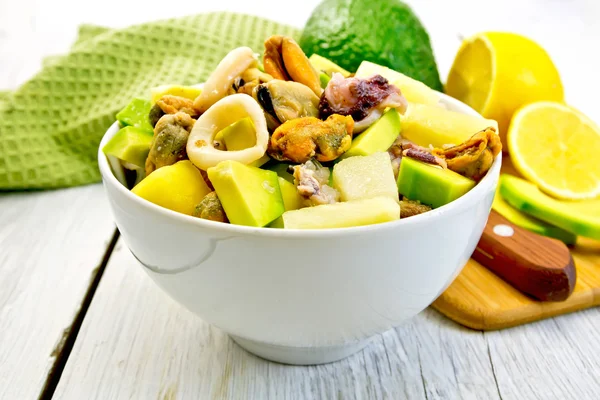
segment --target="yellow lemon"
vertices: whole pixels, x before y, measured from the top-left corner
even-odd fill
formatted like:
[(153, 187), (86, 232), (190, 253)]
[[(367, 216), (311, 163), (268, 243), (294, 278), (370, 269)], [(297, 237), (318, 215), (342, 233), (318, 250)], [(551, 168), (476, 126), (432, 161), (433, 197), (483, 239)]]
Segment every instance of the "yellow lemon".
[(483, 32), (464, 41), (457, 54), (450, 71), (445, 89), (447, 94), (469, 105), (486, 118), (497, 120), (504, 149), (506, 149), (506, 133), (511, 119), (515, 111), (523, 105), (542, 100), (563, 102), (564, 92), (558, 71), (546, 51), (534, 41), (518, 34), (501, 32)]
[(557, 198), (570, 200), (589, 199), (600, 196), (600, 163), (598, 159), (600, 152), (600, 128), (590, 119), (574, 108), (557, 102), (537, 102), (522, 107), (515, 113), (508, 130), (507, 141), (513, 163), (519, 172), (548, 194)]

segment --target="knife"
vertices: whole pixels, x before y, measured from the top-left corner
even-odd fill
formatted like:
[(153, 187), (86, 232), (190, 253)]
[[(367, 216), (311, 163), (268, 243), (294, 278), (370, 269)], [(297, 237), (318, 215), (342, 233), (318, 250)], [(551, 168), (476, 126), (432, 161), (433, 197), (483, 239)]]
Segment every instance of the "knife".
[(562, 301), (567, 299), (573, 291), (576, 283), (576, 271), (573, 259), (567, 246), (559, 240), (542, 236), (521, 228), (513, 224), (496, 211), (492, 209), (480, 240), (473, 254), (472, 258), (520, 291), (538, 300), (545, 301)]

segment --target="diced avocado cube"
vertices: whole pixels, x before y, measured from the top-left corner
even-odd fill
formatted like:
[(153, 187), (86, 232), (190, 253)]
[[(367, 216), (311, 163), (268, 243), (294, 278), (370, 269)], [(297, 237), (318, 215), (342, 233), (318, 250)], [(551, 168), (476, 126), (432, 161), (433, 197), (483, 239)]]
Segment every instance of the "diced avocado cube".
[[(256, 131), (251, 119), (252, 118), (246, 117), (228, 126), (217, 133), (215, 140), (222, 140), (226, 147), (227, 151), (237, 151), (252, 147), (256, 144)], [(259, 167), (263, 165), (271, 159), (265, 154), (260, 158), (249, 164), (250, 166)]]
[(552, 225), (522, 212), (511, 206), (497, 191), (494, 198), (493, 207), (494, 209), (508, 220), (518, 226), (538, 234), (558, 239), (569, 245), (575, 244), (576, 240), (576, 235), (556, 226)]
[(199, 170), (188, 160), (182, 160), (172, 165), (161, 167), (150, 174), (134, 187), (131, 191), (137, 195), (157, 205), (185, 214), (192, 215), (196, 206), (211, 190), (207, 185)]
[(411, 200), (418, 200), (422, 203), (435, 208), (442, 206), (462, 196), (475, 186), (475, 182), (453, 171), (425, 163), (403, 156), (400, 166), (397, 183), (399, 193)]
[(353, 140), (350, 149), (339, 158), (343, 159), (354, 156), (367, 156), (374, 153), (387, 151), (400, 134), (400, 117), (398, 112), (394, 108), (385, 112), (383, 116)]
[(291, 164), (276, 162), (265, 166), (265, 169), (275, 172), (280, 177), (293, 184), (294, 183), (294, 179), (293, 174), (288, 171), (288, 169)]
[(349, 201), (383, 196), (391, 198), (395, 201), (399, 201), (398, 190), (389, 154), (386, 152), (379, 152), (368, 156), (356, 156), (345, 159), (336, 164), (333, 168), (333, 187), (339, 191), (340, 195), (341, 201)]
[(241, 150), (252, 147), (256, 145), (256, 130), (250, 117), (245, 117), (228, 126), (220, 131), (217, 136), (220, 134), (228, 151), (234, 151)]
[(157, 100), (166, 95), (170, 95), (187, 98), (187, 99), (194, 100), (201, 92), (201, 88), (193, 86), (173, 85), (162, 85), (157, 87), (151, 88), (151, 103), (154, 104)]
[(301, 208), (303, 199), (298, 192), (297, 188), (294, 184), (289, 182), (283, 178), (278, 177), (279, 184), (282, 195), (285, 211), (295, 210)]
[(376, 197), (374, 198), (314, 206), (286, 212), (282, 215), (282, 221), (285, 229), (322, 229), (339, 228), (359, 226), (375, 224), (398, 220), (400, 217), (400, 207), (398, 202), (387, 197)]
[(548, 223), (554, 225), (574, 234), (600, 240), (600, 199), (580, 201), (562, 201), (553, 198), (540, 191), (538, 187), (530, 182), (512, 175), (501, 174), (499, 184), (500, 195), (511, 205), (521, 211)]
[(147, 132), (132, 126), (126, 126), (118, 131), (103, 148), (103, 152), (107, 155), (112, 155), (123, 161), (130, 163), (144, 169), (146, 159), (149, 152), (153, 136)]
[(214, 167), (208, 168), (207, 173), (209, 178), (215, 189), (229, 220), (233, 224), (260, 227), (265, 226), (280, 216), (285, 210), (284, 204), (277, 174), (275, 172), (254, 167), (230, 160), (220, 162)]
[(149, 119), (149, 115), (152, 105), (148, 100), (141, 98), (134, 98), (129, 104), (116, 115), (116, 119), (124, 126), (133, 126), (147, 132), (153, 132), (153, 128), (150, 123)]
[(345, 77), (350, 76), (350, 72), (346, 70), (330, 60), (315, 53), (309, 57), (309, 61), (316, 70), (324, 72), (330, 76), (335, 72), (341, 73)]

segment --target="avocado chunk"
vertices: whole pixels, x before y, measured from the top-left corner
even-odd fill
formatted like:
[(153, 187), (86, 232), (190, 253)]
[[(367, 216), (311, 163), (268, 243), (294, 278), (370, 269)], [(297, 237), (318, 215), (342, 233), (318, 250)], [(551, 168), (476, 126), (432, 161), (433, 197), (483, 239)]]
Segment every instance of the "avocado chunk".
[(209, 178), (215, 189), (229, 220), (233, 224), (260, 227), (266, 226), (281, 215), (285, 209), (277, 174), (275, 172), (261, 169), (230, 160), (220, 162), (214, 167), (208, 168), (207, 173)]
[[(226, 127), (216, 134), (216, 138), (221, 138), (227, 150), (228, 151), (237, 151), (252, 147), (256, 144), (256, 131), (251, 118), (245, 117)], [(265, 154), (260, 158), (249, 164), (250, 166), (260, 167), (271, 159)]]
[(120, 122), (122, 126), (133, 126), (144, 131), (152, 133), (154, 129), (150, 123), (149, 116), (152, 105), (148, 100), (141, 98), (134, 98), (129, 104), (116, 115), (116, 119)]
[(157, 100), (166, 95), (170, 95), (187, 98), (187, 99), (194, 100), (201, 93), (201, 89), (196, 86), (170, 85), (163, 85), (149, 89), (151, 92), (151, 103), (154, 104)]
[(340, 194), (341, 201), (349, 201), (377, 197), (388, 197), (395, 201), (399, 201), (398, 191), (389, 154), (386, 152), (380, 152), (367, 156), (356, 156), (345, 159), (336, 164), (333, 168), (333, 186)]
[(563, 201), (557, 200), (543, 193), (533, 184), (520, 178), (503, 173), (500, 178), (500, 193), (508, 203), (517, 209), (525, 213), (577, 235), (593, 238), (600, 239), (600, 200), (572, 201)]
[(363, 61), (357, 70), (355, 76), (359, 78), (369, 78), (377, 74), (385, 78), (392, 84), (399, 88), (403, 96), (410, 102), (432, 105), (438, 105), (440, 102), (440, 96), (433, 90), (426, 85), (399, 72), (393, 70), (384, 66), (367, 61)]
[(441, 107), (409, 102), (408, 107), (404, 115), (400, 116), (402, 132), (402, 137), (424, 147), (428, 147), (431, 145), (438, 148), (448, 145), (458, 145), (464, 142), (470, 138), (476, 133), (490, 127), (494, 127), (498, 133), (498, 125), (496, 121), (487, 119), (480, 116), (469, 115), (449, 110)]
[(296, 186), (283, 178), (278, 177), (278, 181), (282, 195), (285, 211), (295, 210), (301, 208), (303, 199), (300, 195), (298, 191)]
[(155, 204), (183, 214), (192, 215), (196, 206), (211, 190), (207, 185), (200, 172), (189, 160), (183, 160), (171, 165), (162, 167), (154, 171), (135, 186), (131, 191), (135, 194)]
[(425, 163), (403, 156), (400, 166), (397, 183), (399, 193), (412, 200), (417, 200), (424, 204), (435, 208), (440, 207), (457, 199), (466, 193), (475, 186), (475, 182), (453, 171)]
[(285, 212), (282, 216), (282, 221), (284, 229), (324, 229), (360, 226), (375, 224), (398, 220), (400, 216), (400, 207), (398, 203), (388, 197), (377, 197), (373, 198), (308, 207), (297, 210)]
[(227, 150), (232, 151), (242, 150), (254, 146), (256, 143), (256, 130), (250, 117), (245, 117), (222, 129), (221, 132), (217, 133), (217, 136), (221, 135), (227, 149)]
[(146, 159), (148, 155), (153, 136), (147, 132), (132, 126), (126, 126), (118, 131), (103, 148), (103, 152), (107, 155), (111, 155), (123, 161), (134, 165), (140, 168), (144, 168)]
[(317, 71), (322, 72), (326, 75), (330, 77), (335, 72), (342, 74), (346, 78), (350, 76), (350, 72), (341, 67), (330, 60), (317, 54), (313, 54), (309, 57), (309, 61), (312, 65)]
[(382, 117), (370, 126), (353, 140), (350, 149), (342, 155), (339, 159), (343, 159), (354, 156), (367, 156), (374, 153), (387, 151), (397, 138), (399, 136), (401, 127), (400, 122), (400, 114), (394, 109), (390, 109), (384, 113)]
[(509, 204), (497, 191), (494, 198), (493, 207), (494, 209), (512, 223), (522, 228), (541, 235), (558, 239), (568, 245), (573, 245), (576, 241), (576, 235), (556, 226), (550, 224), (521, 212)]

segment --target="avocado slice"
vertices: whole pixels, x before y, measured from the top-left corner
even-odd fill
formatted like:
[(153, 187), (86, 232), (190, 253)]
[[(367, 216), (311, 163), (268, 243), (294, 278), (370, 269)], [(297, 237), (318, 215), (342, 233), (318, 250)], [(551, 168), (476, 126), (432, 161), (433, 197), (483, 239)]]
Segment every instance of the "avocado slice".
[(231, 160), (221, 162), (214, 167), (208, 168), (207, 173), (209, 178), (215, 189), (229, 220), (233, 224), (260, 227), (265, 226), (280, 216), (285, 210), (284, 204), (277, 174), (274, 172), (250, 166)]
[[(256, 144), (256, 131), (251, 118), (245, 117), (228, 126), (217, 133), (216, 138), (220, 138), (225, 145), (227, 151), (237, 151), (252, 147)], [(248, 165), (259, 167), (265, 164), (265, 163), (271, 159), (266, 154)]]
[(135, 194), (157, 205), (188, 215), (192, 215), (196, 206), (211, 190), (207, 185), (200, 172), (189, 160), (183, 160), (171, 165), (162, 167), (154, 171), (135, 186), (131, 191)]
[(302, 206), (302, 198), (298, 192), (297, 188), (295, 185), (280, 177), (278, 177), (279, 184), (282, 195), (285, 211), (300, 209)]
[(196, 86), (170, 85), (163, 85), (149, 89), (151, 92), (151, 103), (154, 104), (157, 100), (166, 95), (170, 95), (187, 98), (187, 99), (194, 100), (201, 93), (201, 89)]
[(397, 181), (399, 193), (411, 200), (418, 200), (422, 203), (430, 206), (434, 208), (440, 207), (457, 199), (466, 193), (475, 186), (475, 181), (465, 177), (453, 171), (436, 166), (424, 163), (407, 157), (403, 157), (401, 162)]
[(319, 72), (323, 72), (330, 77), (333, 73), (337, 72), (342, 74), (345, 78), (350, 76), (350, 72), (341, 67), (332, 61), (315, 53), (309, 57), (309, 61), (314, 68)]
[(353, 140), (352, 144), (349, 150), (342, 155), (338, 160), (344, 159), (349, 157), (358, 156), (367, 156), (374, 153), (387, 151), (397, 138), (399, 136), (401, 127), (399, 113), (394, 109), (388, 109), (380, 119), (375, 122)]
[(502, 174), (500, 178), (500, 193), (510, 205), (521, 211), (548, 223), (554, 225), (574, 234), (600, 240), (600, 200), (576, 201), (559, 201), (543, 193), (532, 183), (512, 175)]
[(568, 245), (573, 245), (576, 241), (576, 235), (556, 226), (552, 225), (533, 217), (521, 212), (510, 205), (497, 191), (494, 198), (493, 207), (494, 209), (512, 223), (520, 227), (541, 235), (558, 239)]
[(153, 126), (150, 124), (149, 115), (152, 105), (148, 100), (141, 98), (134, 98), (129, 104), (116, 115), (116, 119), (120, 122), (122, 126), (133, 126), (147, 132), (153, 133)]
[(398, 203), (388, 197), (376, 197), (374, 198), (308, 207), (297, 210), (289, 211), (285, 212), (282, 216), (282, 221), (284, 229), (320, 229), (339, 228), (369, 225), (398, 220), (400, 216), (400, 207)]
[(153, 136), (147, 132), (132, 126), (126, 126), (118, 131), (102, 149), (104, 154), (113, 156), (127, 163), (129, 163), (144, 169), (146, 159), (148, 155)]
[(391, 198), (395, 201), (399, 201), (398, 191), (389, 154), (386, 152), (380, 152), (365, 156), (357, 156), (348, 158), (341, 161), (333, 167), (333, 187), (340, 193), (341, 201), (349, 201), (382, 196)]

